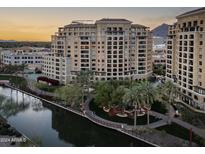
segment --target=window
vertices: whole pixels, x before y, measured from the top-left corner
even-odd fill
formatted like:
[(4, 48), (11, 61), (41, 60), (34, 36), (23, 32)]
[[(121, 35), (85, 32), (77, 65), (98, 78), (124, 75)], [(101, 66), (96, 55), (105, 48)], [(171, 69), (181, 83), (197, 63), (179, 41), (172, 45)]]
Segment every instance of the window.
[(199, 22), (195, 21), (193, 23), (194, 26), (197, 26), (197, 23)]
[(199, 61), (199, 65), (201, 66), (202, 65), (202, 61)]
[(183, 23), (183, 27), (186, 27), (186, 23)]
[(195, 38), (194, 37), (194, 35), (192, 34), (188, 37), (191, 39)]

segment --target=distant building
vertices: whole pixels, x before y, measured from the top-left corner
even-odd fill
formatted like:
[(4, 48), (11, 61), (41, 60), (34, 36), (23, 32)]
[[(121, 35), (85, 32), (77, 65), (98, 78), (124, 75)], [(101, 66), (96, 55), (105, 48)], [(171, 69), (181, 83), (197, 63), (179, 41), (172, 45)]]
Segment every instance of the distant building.
[(154, 65), (166, 65), (166, 38), (164, 37), (158, 37), (154, 36), (153, 39), (153, 48), (152, 61)]
[(130, 21), (125, 19), (101, 19), (93, 23), (81, 21), (75, 21), (68, 25), (59, 28), (57, 32), (52, 37), (52, 44), (51, 49), (52, 53), (44, 58), (44, 63), (43, 72), (47, 77), (58, 80), (62, 83), (66, 84), (75, 79), (77, 73), (82, 70), (90, 70), (94, 72), (94, 80), (122, 80), (126, 79), (139, 80), (145, 79), (151, 75), (152, 71), (152, 39), (150, 31), (148, 27), (142, 25), (134, 24)]
[(31, 69), (39, 68), (41, 69), (43, 61), (43, 57), (47, 54), (48, 54), (50, 50), (48, 49), (43, 48), (27, 47), (23, 47), (19, 48), (9, 49), (6, 50), (2, 49), (1, 54), (1, 60), (3, 64), (19, 65), (24, 64), (29, 65), (27, 66)]
[(158, 45), (153, 45), (153, 51), (152, 60), (154, 65), (164, 65), (165, 67), (166, 63), (166, 44), (160, 44)]
[(174, 25), (170, 25), (169, 28), (168, 38), (167, 45), (166, 76), (167, 80), (171, 80), (175, 82), (178, 87), (180, 92), (179, 99), (188, 104), (205, 111), (205, 7), (200, 9), (196, 10), (185, 13), (181, 15), (177, 16), (177, 21)]
[(166, 37), (161, 37), (157, 36), (159, 37), (153, 36), (153, 43), (154, 47), (156, 45), (166, 44)]

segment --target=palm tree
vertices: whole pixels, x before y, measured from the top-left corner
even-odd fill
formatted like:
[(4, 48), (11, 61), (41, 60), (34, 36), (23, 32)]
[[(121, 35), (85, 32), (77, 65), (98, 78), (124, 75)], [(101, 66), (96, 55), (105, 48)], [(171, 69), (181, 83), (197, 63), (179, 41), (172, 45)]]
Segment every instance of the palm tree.
[[(91, 81), (93, 77), (93, 75), (94, 75), (92, 71), (88, 70), (83, 70), (81, 71), (80, 71), (76, 78), (76, 84), (79, 84), (82, 88), (82, 103), (84, 103), (85, 91), (89, 92), (87, 93), (90, 94), (89, 91), (91, 85)], [(86, 91), (84, 87), (88, 88), (87, 89)]]
[(123, 97), (123, 101), (134, 106), (134, 129), (136, 129), (136, 124), (137, 116), (138, 112), (137, 114), (137, 109), (139, 109), (141, 107), (142, 103), (142, 97), (141, 90), (142, 92), (141, 86), (137, 85), (133, 85), (135, 86), (131, 86), (130, 88), (126, 88), (125, 91), (125, 93)]
[(161, 97), (163, 98), (160, 98), (164, 101), (168, 102), (169, 106), (169, 117), (171, 117), (171, 105), (174, 101), (176, 97), (176, 94), (178, 90), (175, 84), (171, 81), (169, 81), (165, 82), (160, 89)]
[(156, 97), (156, 91), (154, 87), (150, 82), (146, 81), (145, 82), (141, 82), (139, 85), (141, 86), (142, 92), (141, 90), (142, 95), (142, 99), (144, 103), (144, 106), (148, 106), (147, 113), (147, 123), (149, 126), (149, 109), (152, 104), (153, 104)]
[(123, 101), (123, 97), (125, 93), (125, 87), (123, 86), (119, 86), (111, 88), (113, 89), (111, 96), (111, 98), (112, 104), (118, 106), (123, 109), (126, 105), (127, 104)]

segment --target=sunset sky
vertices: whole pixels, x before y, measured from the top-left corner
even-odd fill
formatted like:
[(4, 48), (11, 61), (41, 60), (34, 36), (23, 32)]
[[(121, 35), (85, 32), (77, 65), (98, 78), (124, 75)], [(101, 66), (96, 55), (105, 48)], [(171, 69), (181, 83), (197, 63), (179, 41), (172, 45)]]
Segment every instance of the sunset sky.
[(141, 24), (148, 26), (152, 29), (159, 25), (163, 23), (171, 24), (176, 21), (174, 17), (187, 11), (197, 9), (195, 8), (181, 8), (176, 8), (0, 8), (0, 40), (14, 40), (29, 41), (27, 40), (34, 41), (50, 41), (50, 36), (56, 31), (58, 27), (63, 26), (69, 24), (73, 20), (97, 20), (103, 18), (125, 18), (134, 22), (134, 23)]

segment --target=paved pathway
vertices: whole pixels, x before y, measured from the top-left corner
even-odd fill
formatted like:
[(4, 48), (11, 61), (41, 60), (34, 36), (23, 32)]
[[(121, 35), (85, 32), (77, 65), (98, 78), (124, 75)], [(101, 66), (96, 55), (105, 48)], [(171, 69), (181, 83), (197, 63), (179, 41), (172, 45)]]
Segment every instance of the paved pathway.
[(164, 120), (164, 122), (169, 122), (169, 120), (172, 122), (174, 122), (181, 126), (185, 128), (190, 129), (192, 128), (192, 131), (196, 134), (205, 139), (205, 129), (203, 129), (197, 128), (197, 127), (190, 124), (186, 122), (174, 117), (173, 115), (171, 118), (171, 120), (169, 116), (156, 112), (152, 111), (151, 110), (150, 115), (152, 115), (158, 117)]
[[(126, 134), (133, 137), (155, 146), (160, 145), (162, 145), (163, 144), (159, 141), (157, 141), (157, 144), (155, 144), (156, 142), (153, 141), (152, 135), (150, 136), (149, 134), (149, 136), (141, 134), (140, 135), (135, 132), (133, 132), (133, 126), (128, 125), (126, 124), (114, 122), (104, 119), (94, 114), (89, 108), (89, 103), (92, 98), (91, 98), (86, 101), (84, 109), (84, 116), (93, 122), (99, 125), (109, 128), (117, 130)], [(170, 118), (169, 116), (163, 114), (157, 113), (159, 112), (150, 111), (150, 115), (152, 115), (158, 118), (162, 119), (162, 120), (149, 124), (148, 126), (146, 125), (137, 126), (137, 129), (152, 128), (156, 128), (165, 125), (169, 122)], [(193, 132), (202, 137), (205, 138), (205, 130), (202, 130), (190, 124), (176, 118), (172, 117), (171, 120), (172, 121), (188, 129), (192, 128)], [(40, 94), (51, 96), (56, 96), (52, 93), (51, 93), (40, 90), (33, 86), (34, 81), (30, 81), (29, 79), (28, 84), (29, 88), (34, 91)], [(176, 138), (177, 140), (177, 142), (173, 144), (175, 144), (175, 146), (179, 145), (179, 141), (182, 146), (182, 141), (180, 138)], [(173, 146), (170, 141), (170, 143), (166, 145), (164, 146)], [(172, 138), (173, 138), (172, 134), (171, 137)]]
[(163, 120), (158, 120), (160, 121), (154, 122), (148, 125), (150, 126), (147, 127), (151, 128), (155, 128), (163, 126), (169, 124), (167, 122)]
[[(125, 124), (119, 123), (114, 122), (103, 119), (100, 117), (96, 115), (89, 109), (89, 105), (91, 98), (85, 102), (85, 110), (84, 112), (86, 117), (95, 123), (102, 126), (120, 131), (121, 132), (137, 139), (143, 141), (152, 145), (156, 146), (160, 145), (161, 146), (170, 146), (168, 147), (175, 146), (189, 146), (189, 144), (182, 139), (171, 135), (166, 133), (167, 134), (164, 134), (160, 131), (151, 129), (149, 128), (154, 128), (162, 126), (167, 124), (168, 117), (162, 114), (158, 114), (157, 112), (151, 112), (151, 114), (157, 116), (157, 117), (162, 119), (162, 120), (152, 123), (149, 126), (145, 125), (137, 126), (135, 131), (133, 131), (133, 126), (129, 126)], [(196, 146), (195, 142), (194, 144), (193, 142), (193, 146)], [(163, 141), (167, 140), (166, 141), (166, 142)]]
[[(174, 118), (175, 111), (172, 106), (171, 109), (171, 120), (170, 117), (167, 115), (165, 115), (154, 111), (150, 111), (150, 115), (154, 116), (162, 120), (149, 124), (149, 126), (145, 125), (138, 126), (138, 128), (140, 127), (144, 127), (155, 128), (166, 125), (171, 122), (171, 121), (176, 123), (188, 129), (192, 129), (193, 132), (203, 138), (205, 138), (205, 130), (203, 129), (198, 128), (188, 123), (176, 118)], [(128, 130), (132, 130), (133, 128), (134, 127), (126, 124), (113, 122), (101, 118), (96, 115), (91, 111), (89, 109), (89, 103), (86, 103), (85, 108), (86, 114), (90, 119), (90, 120), (94, 121), (94, 120), (99, 122), (98, 120), (102, 121), (102, 123), (107, 125), (109, 128), (113, 126), (117, 127), (115, 128), (117, 129), (121, 128), (125, 128)], [(56, 96), (52, 93), (47, 92), (40, 90), (33, 86), (34, 82), (35, 81), (30, 81), (29, 84), (29, 88), (30, 88), (39, 94), (47, 95), (50, 96), (54, 96), (54, 97)]]

